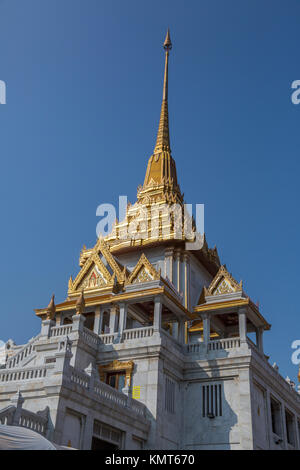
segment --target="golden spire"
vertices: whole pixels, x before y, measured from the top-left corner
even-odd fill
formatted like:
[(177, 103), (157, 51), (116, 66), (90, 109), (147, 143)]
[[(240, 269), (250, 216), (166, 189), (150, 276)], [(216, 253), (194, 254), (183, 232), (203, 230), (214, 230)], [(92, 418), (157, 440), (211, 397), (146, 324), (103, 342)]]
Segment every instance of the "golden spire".
[(170, 151), (169, 123), (168, 114), (168, 67), (169, 53), (172, 48), (169, 29), (168, 29), (165, 41), (163, 46), (165, 50), (165, 68), (164, 72), (163, 95), (160, 118), (158, 131), (156, 144), (155, 146), (154, 153), (159, 153), (164, 150), (166, 151)]
[(153, 154), (149, 159), (143, 187), (138, 191), (138, 199), (140, 203), (150, 198), (157, 201), (159, 199), (166, 202), (179, 202), (183, 200), (177, 180), (176, 167), (175, 162), (171, 155), (169, 131), (168, 106), (168, 67), (169, 53), (172, 47), (169, 28), (163, 45), (165, 52), (165, 64), (163, 90), (163, 96), (157, 138)]

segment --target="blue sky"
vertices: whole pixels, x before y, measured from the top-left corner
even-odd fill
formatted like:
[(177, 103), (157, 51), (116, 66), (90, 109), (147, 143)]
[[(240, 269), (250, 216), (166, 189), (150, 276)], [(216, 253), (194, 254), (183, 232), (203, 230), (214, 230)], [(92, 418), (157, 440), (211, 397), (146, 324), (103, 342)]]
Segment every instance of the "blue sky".
[(0, 273), (1, 315), (0, 338), (24, 342), (39, 331), (40, 325), (32, 309), (47, 305), (53, 291), (58, 302), (65, 298), (68, 278), (77, 274), (79, 253), (83, 244), (93, 245), (96, 237), (96, 207), (103, 202), (117, 203), (118, 194), (127, 194), (131, 201), (135, 200), (137, 185), (143, 182), (147, 161), (154, 147), (162, 94), (163, 54), (162, 45), (167, 27), (170, 27), (173, 46), (170, 59), (169, 100), (171, 143), (181, 186), (187, 203), (205, 203), (205, 228), (209, 244), (217, 245), (221, 260), (238, 280), (243, 279), (245, 290), (255, 302), (259, 300), (262, 312), (272, 325), (272, 330), (265, 335), (265, 350), (279, 365), (281, 374), (296, 378), (297, 367), (291, 363), (291, 342), (300, 338), (298, 297), (299, 267), (299, 138), (300, 106), (293, 105), (290, 98), (292, 81), (300, 78), (299, 46), (300, 42), (300, 3), (295, 0), (285, 2), (274, 0), (190, 0), (185, 2), (172, 0), (42, 0), (0, 0), (0, 78), (7, 84), (7, 104), (0, 107), (1, 171), (0, 199), (1, 221), (0, 244), (2, 248)]

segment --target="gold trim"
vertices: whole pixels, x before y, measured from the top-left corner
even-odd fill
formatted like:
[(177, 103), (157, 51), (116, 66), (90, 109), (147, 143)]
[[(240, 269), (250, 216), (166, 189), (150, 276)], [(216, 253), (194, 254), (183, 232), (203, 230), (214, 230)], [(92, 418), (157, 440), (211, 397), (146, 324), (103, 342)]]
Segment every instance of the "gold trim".
[(217, 302), (210, 304), (198, 305), (194, 308), (194, 312), (200, 312), (218, 309), (234, 307), (236, 306), (249, 305), (249, 299), (236, 299), (238, 300), (231, 301)]

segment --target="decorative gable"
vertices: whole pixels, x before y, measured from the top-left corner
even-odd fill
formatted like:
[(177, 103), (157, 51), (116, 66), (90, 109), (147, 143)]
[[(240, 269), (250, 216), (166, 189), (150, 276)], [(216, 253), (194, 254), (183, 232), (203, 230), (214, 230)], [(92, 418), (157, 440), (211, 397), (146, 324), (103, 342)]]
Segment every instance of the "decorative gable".
[(240, 292), (242, 291), (242, 280), (239, 284), (227, 270), (225, 265), (220, 267), (218, 272), (208, 288), (204, 288), (204, 292), (205, 296), (215, 296), (229, 293)]
[(133, 283), (138, 283), (145, 282), (153, 280), (153, 278), (149, 272), (147, 271), (145, 267), (142, 267), (139, 272), (138, 274), (132, 282)]
[(86, 261), (81, 270), (73, 282), (71, 277), (69, 283), (69, 294), (84, 290), (94, 289), (106, 287), (112, 287), (114, 283), (114, 275), (111, 275), (100, 258), (98, 254), (93, 253)]
[(78, 290), (84, 290), (98, 288), (106, 286), (108, 284), (108, 280), (104, 278), (103, 274), (101, 272), (97, 266), (95, 264), (95, 266), (91, 268), (89, 272), (85, 277), (78, 287)]
[(221, 294), (234, 292), (234, 289), (230, 283), (224, 278), (222, 279), (221, 279), (219, 283), (213, 292), (213, 295), (216, 295)]
[(74, 293), (84, 290), (106, 289), (111, 290), (115, 285), (115, 279), (119, 284), (123, 284), (125, 276), (125, 272), (123, 266), (121, 266), (110, 252), (108, 247), (103, 239), (99, 239), (93, 249), (87, 252), (87, 255), (81, 257), (82, 263), (82, 267), (74, 281), (70, 277), (68, 294), (71, 295)]
[(133, 284), (156, 280), (160, 279), (160, 271), (158, 272), (150, 262), (144, 254), (142, 254), (138, 262), (130, 275), (126, 281), (126, 284)]

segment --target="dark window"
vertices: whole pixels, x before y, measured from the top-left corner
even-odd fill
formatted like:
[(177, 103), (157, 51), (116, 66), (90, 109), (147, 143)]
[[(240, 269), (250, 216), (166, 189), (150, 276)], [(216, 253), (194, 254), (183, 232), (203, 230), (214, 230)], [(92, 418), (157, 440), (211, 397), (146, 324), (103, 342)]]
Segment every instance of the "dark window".
[(290, 445), (295, 446), (295, 435), (294, 422), (294, 418), (292, 414), (287, 410), (285, 410), (286, 427), (287, 435), (287, 440)]
[(107, 376), (106, 382), (112, 387), (118, 389), (120, 392), (125, 386), (125, 378), (126, 376), (125, 371), (121, 371), (123, 372), (113, 373), (108, 373)]
[(92, 331), (93, 331), (94, 327), (95, 314), (94, 312), (90, 312), (84, 315), (85, 317), (84, 327)]
[(94, 437), (92, 439), (92, 445), (91, 450), (102, 450), (113, 451), (118, 450), (118, 446), (109, 442), (104, 441), (104, 440)]
[(276, 399), (271, 398), (271, 409), (272, 427), (272, 431), (279, 436), (281, 436), (282, 432), (281, 421), (281, 416), (280, 403), (275, 400)]

